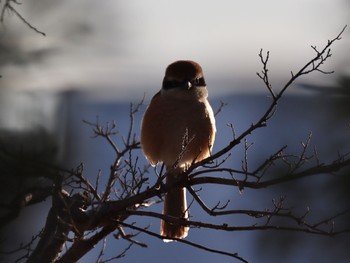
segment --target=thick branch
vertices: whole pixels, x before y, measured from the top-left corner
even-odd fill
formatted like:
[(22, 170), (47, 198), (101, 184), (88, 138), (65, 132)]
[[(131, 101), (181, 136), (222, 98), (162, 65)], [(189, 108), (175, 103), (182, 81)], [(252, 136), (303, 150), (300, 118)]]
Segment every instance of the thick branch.
[(92, 249), (94, 248), (97, 243), (98, 243), (104, 238), (116, 229), (116, 225), (108, 225), (110, 226), (103, 227), (102, 230), (93, 235), (92, 237), (88, 238), (82, 238), (78, 240), (75, 240), (74, 244), (69, 248), (67, 252), (57, 261), (56, 260), (57, 263), (76, 262)]
[(44, 262), (42, 263), (49, 262), (47, 263), (53, 262), (57, 259), (68, 237), (68, 234), (71, 229), (67, 221), (67, 215), (65, 207), (65, 199), (69, 196), (65, 192), (61, 190), (59, 182), (57, 182), (55, 192), (52, 198), (52, 207), (49, 212), (43, 232), (41, 236), (40, 240), (35, 249), (28, 259), (27, 263)]

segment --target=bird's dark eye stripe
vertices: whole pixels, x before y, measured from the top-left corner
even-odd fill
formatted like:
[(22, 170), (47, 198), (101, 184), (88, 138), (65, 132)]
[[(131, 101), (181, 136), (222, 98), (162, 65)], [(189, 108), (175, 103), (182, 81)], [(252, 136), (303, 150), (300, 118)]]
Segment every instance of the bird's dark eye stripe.
[(182, 84), (181, 82), (174, 80), (168, 81), (170, 80), (164, 80), (163, 83), (163, 88), (166, 89), (170, 89), (178, 87)]
[[(187, 84), (185, 84), (189, 81), (185, 81), (169, 80), (165, 80), (164, 78), (163, 83), (163, 89), (171, 89), (180, 87), (184, 87), (183, 86), (187, 88)], [(206, 85), (204, 77), (199, 77), (201, 78), (197, 78), (191, 81), (190, 81), (193, 86), (204, 86)]]
[(201, 78), (197, 78), (194, 80), (194, 84), (200, 86), (205, 86), (206, 85), (204, 77), (199, 77)]

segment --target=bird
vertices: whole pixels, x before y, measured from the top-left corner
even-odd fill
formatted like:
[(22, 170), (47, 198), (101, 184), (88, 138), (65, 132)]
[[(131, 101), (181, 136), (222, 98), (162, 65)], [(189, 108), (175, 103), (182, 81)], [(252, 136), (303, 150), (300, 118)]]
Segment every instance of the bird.
[[(166, 68), (165, 73), (160, 91), (155, 94), (151, 100), (143, 116), (141, 124), (141, 133), (140, 142), (145, 156), (153, 167), (162, 162), (166, 169), (166, 184), (171, 184), (175, 181), (181, 179), (185, 171), (194, 163), (199, 162), (210, 156), (212, 148), (214, 143), (216, 131), (215, 118), (212, 108), (208, 101), (208, 93), (205, 80), (201, 66), (198, 63), (191, 60), (179, 60), (172, 63)], [(189, 213), (186, 198), (186, 189), (182, 187), (175, 187), (165, 193), (164, 202), (163, 215), (174, 218), (189, 220)], [(171, 241), (184, 238), (188, 235), (189, 227), (184, 224), (174, 223), (175, 220), (167, 220), (161, 219), (160, 234), (164, 241)]]

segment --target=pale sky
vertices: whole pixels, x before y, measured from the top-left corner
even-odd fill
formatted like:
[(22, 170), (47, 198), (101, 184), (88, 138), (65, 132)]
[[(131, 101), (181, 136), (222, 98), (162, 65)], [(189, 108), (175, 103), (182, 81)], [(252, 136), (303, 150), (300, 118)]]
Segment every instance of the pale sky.
[[(271, 79), (276, 88), (290, 77), (290, 71), (299, 69), (314, 54), (309, 45), (322, 46), (331, 38), (338, 34), (349, 19), (349, 5), (345, 0), (249, 1), (239, 1), (223, 0), (217, 1), (183, 0), (170, 2), (161, 0), (143, 1), (97, 1), (87, 0), (65, 1), (40, 1), (28, 0), (17, 8), (27, 20), (48, 35), (44, 37), (30, 30), (14, 16), (6, 16), (5, 26), (1, 30), (1, 38), (17, 43), (24, 50), (30, 52), (48, 51), (48, 55), (38, 62), (27, 63), (23, 65), (11, 64), (2, 69), (0, 85), (12, 89), (25, 89), (56, 90), (79, 89), (98, 90), (98, 95), (121, 100), (129, 100), (143, 93), (152, 94), (160, 88), (165, 68), (170, 63), (179, 59), (194, 59), (202, 65), (209, 86), (210, 94), (221, 97), (228, 93), (257, 92), (262, 91), (255, 73), (261, 69), (257, 54), (261, 48), (271, 51), (270, 68)], [(347, 31), (342, 40), (334, 45), (333, 50), (334, 55), (324, 69), (335, 70), (339, 73), (349, 73), (349, 57), (350, 35)], [(304, 82), (333, 83), (337, 75), (325, 76), (315, 74), (304, 79)]]

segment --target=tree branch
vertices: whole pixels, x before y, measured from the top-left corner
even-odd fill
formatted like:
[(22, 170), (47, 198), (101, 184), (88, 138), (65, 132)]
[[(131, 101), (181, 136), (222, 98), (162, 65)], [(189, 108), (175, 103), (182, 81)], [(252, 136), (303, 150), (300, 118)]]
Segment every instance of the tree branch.
[(16, 10), (12, 4), (12, 3), (15, 4), (20, 5), (21, 3), (16, 0), (5, 0), (5, 3), (1, 12), (0, 18), (0, 22), (3, 23), (4, 23), (5, 12), (7, 11), (14, 14), (26, 25), (32, 30), (39, 34), (43, 35), (41, 36), (46, 36), (46, 34), (35, 27), (27, 20)]

